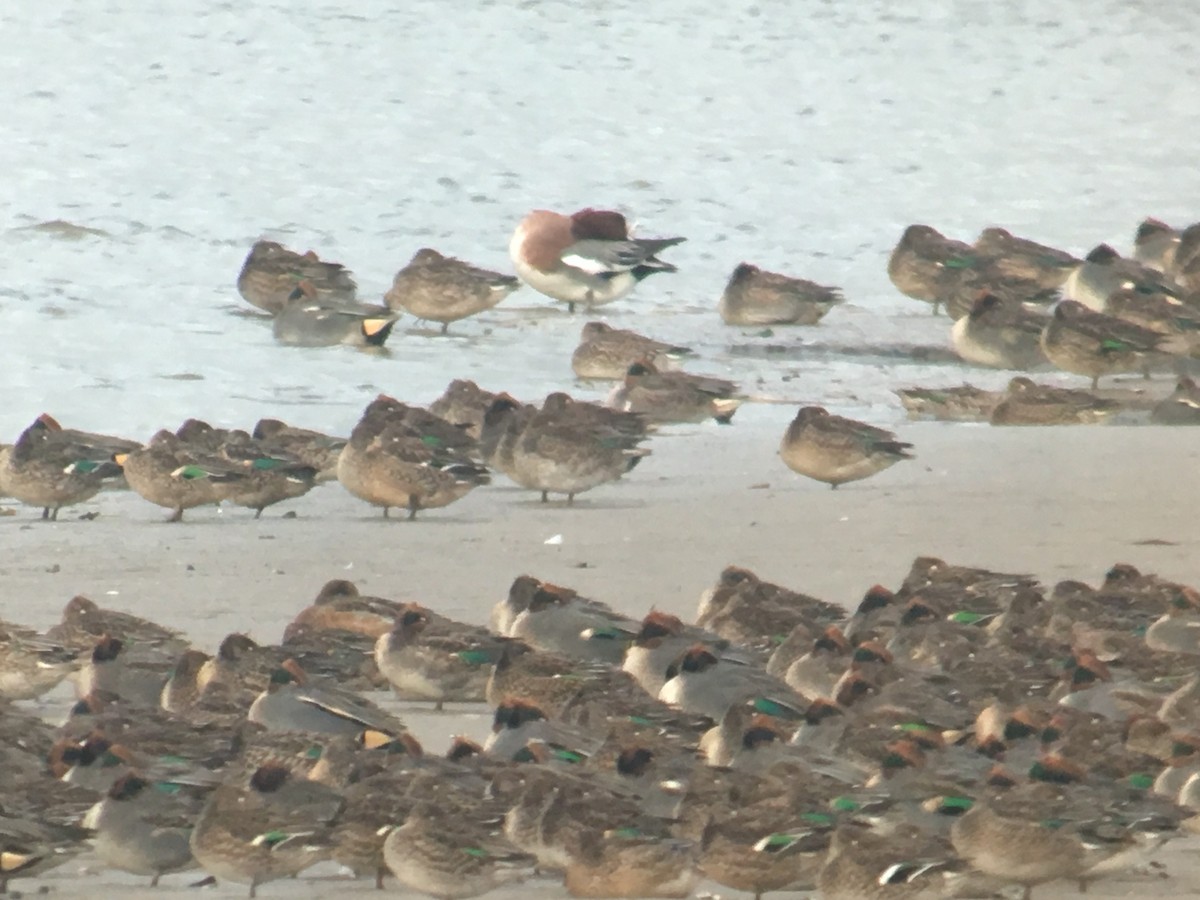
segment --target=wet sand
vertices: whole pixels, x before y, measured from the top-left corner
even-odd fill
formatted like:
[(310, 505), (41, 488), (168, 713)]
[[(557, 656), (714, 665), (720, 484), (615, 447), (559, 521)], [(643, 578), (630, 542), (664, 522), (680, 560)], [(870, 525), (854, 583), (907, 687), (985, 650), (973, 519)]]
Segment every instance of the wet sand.
[[(852, 605), (872, 583), (897, 586), (915, 555), (930, 554), (958, 563), (1032, 573), (1049, 585), (1069, 577), (1095, 583), (1118, 560), (1186, 583), (1200, 583), (1197, 567), (1200, 448), (1191, 429), (1100, 427), (1025, 429), (912, 424), (898, 430), (916, 445), (917, 459), (836, 491), (790, 473), (776, 457), (776, 444), (792, 409), (758, 404), (743, 411), (731, 428), (709, 425), (670, 430), (651, 441), (653, 455), (621, 483), (596, 490), (567, 507), (497, 483), (447, 509), (430, 511), (416, 522), (387, 521), (333, 484), (267, 513), (261, 522), (242, 509), (190, 511), (184, 525), (163, 525), (166, 513), (128, 493), (107, 493), (55, 523), (42, 523), (28, 508), (0, 520), (3, 617), (43, 628), (56, 621), (63, 604), (77, 592), (180, 629), (210, 652), (224, 634), (239, 629), (262, 641), (277, 641), (286, 622), (331, 578), (351, 578), (363, 592), (414, 599), (456, 618), (483, 623), (516, 574), (526, 573), (572, 587), (638, 616), (652, 606), (691, 618), (700, 594), (730, 562), (751, 568), (766, 578), (835, 602)], [(1095, 894), (1126, 896), (1191, 895), (1197, 840), (1188, 838), (1159, 856), (1172, 877), (1108, 881), (1090, 887)], [(436, 714), (415, 706), (402, 711), (429, 750), (439, 751), (454, 733), (481, 735), (488, 725), (482, 706)], [(61, 894), (123, 890), (141, 882), (90, 867), (86, 856), (49, 873), (41, 882)], [(323, 867), (320, 878), (266, 885), (259, 896), (324, 896), (370, 890), (370, 883), (336, 880), (334, 870)], [(58, 692), (41, 705), (49, 718), (59, 716), (66, 693)], [(196, 880), (187, 874), (166, 878), (154, 897)], [(225, 884), (204, 896), (243, 896), (244, 888)], [(12, 889), (28, 893), (38, 882), (17, 881)], [(545, 883), (545, 896), (561, 896), (561, 886)], [(101, 513), (93, 522), (75, 518), (87, 510)], [(1046, 887), (1037, 896), (1059, 896)]]

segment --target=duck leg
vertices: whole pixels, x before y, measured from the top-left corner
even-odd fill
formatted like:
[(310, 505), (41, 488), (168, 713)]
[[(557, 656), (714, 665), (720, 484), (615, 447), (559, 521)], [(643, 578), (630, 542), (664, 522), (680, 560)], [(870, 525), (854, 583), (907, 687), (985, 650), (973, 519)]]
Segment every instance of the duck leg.
[(171, 516), (166, 521), (169, 523), (183, 522), (183, 507), (181, 506), (175, 508)]

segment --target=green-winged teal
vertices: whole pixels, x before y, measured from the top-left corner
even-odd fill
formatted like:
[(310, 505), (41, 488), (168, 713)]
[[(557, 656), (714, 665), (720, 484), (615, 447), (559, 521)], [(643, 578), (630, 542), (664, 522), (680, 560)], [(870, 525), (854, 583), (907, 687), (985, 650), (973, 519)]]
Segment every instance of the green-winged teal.
[(620, 478), (652, 451), (637, 445), (646, 435), (634, 416), (629, 427), (609, 410), (574, 400), (564, 393), (553, 393), (546, 398), (540, 410), (529, 418), (512, 447), (511, 477), (521, 486), (540, 492), (545, 503), (551, 493), (566, 494), (568, 504), (572, 504), (576, 495)]
[(1162, 221), (1149, 216), (1139, 224), (1135, 233), (1133, 259), (1164, 274), (1173, 271), (1176, 250), (1180, 243), (1181, 232)]
[(668, 668), (659, 699), (686, 712), (700, 714), (719, 722), (732, 705), (750, 703), (760, 713), (797, 721), (802, 718), (807, 705), (804, 699), (780, 679), (755, 666), (723, 661), (708, 646), (696, 645), (687, 650)]
[(952, 330), (952, 341), (955, 351), (967, 362), (997, 368), (1027, 370), (1047, 365), (1040, 344), (1041, 333), (1048, 319), (1044, 313), (1031, 311), (1018, 301), (1003, 299), (992, 294), (985, 294), (977, 300), (969, 313), (955, 321)]
[(279, 313), (301, 281), (308, 280), (322, 298), (336, 302), (354, 302), (356, 294), (356, 285), (350, 272), (341, 264), (321, 261), (313, 251), (302, 254), (292, 251), (273, 241), (261, 240), (254, 244), (244, 263), (237, 280), (238, 291), (249, 303), (272, 314)]
[(1045, 425), (1092, 424), (1104, 421), (1120, 411), (1121, 405), (1118, 401), (1102, 398), (1087, 391), (1040, 385), (1025, 377), (1019, 375), (1010, 381), (1003, 400), (993, 410), (989, 421), (994, 425)]
[(196, 862), (206, 871), (217, 878), (249, 885), (249, 897), (255, 897), (258, 886), (269, 881), (293, 876), (330, 856), (330, 826), (342, 809), (344, 802), (340, 794), (323, 785), (298, 778), (284, 765), (269, 762), (253, 771), (249, 778), (241, 778), (222, 785), (214, 791), (197, 820), (190, 838), (190, 846)]
[(275, 339), (283, 344), (304, 347), (322, 347), (342, 344), (360, 347), (382, 347), (390, 335), (399, 314), (384, 306), (369, 305), (348, 301), (335, 301), (323, 298), (310, 280), (305, 279), (299, 283), (275, 317), (272, 328)]
[(7, 700), (34, 699), (51, 690), (79, 666), (77, 649), (61, 644), (50, 636), (43, 637), (30, 629), (0, 620), (0, 698)]
[(1081, 303), (1071, 300), (1062, 300), (1056, 307), (1041, 336), (1042, 349), (1050, 363), (1065, 371), (1092, 378), (1092, 390), (1097, 388), (1099, 378), (1105, 375), (1130, 372), (1146, 367), (1148, 357), (1158, 352), (1175, 352), (1182, 349), (1179, 336), (1167, 336), (1115, 317), (1092, 311)]
[(1179, 379), (1172, 394), (1155, 406), (1151, 413), (1151, 421), (1160, 425), (1200, 425), (1200, 388), (1192, 378), (1185, 376)]
[(107, 865), (134, 874), (152, 877), (151, 886), (156, 886), (162, 875), (195, 867), (189, 842), (194, 823), (203, 802), (176, 783), (154, 784), (131, 772), (115, 782), (105, 798), (91, 809), (81, 824), (95, 832), (93, 846), (98, 857)]
[(23, 431), (15, 443), (0, 455), (0, 490), (26, 504), (42, 508), (42, 519), (56, 520), (60, 509), (86, 501), (100, 491), (106, 483), (121, 478), (121, 467), (112, 460), (113, 448), (107, 445), (96, 445), (55, 436), (64, 433), (57, 421), (48, 415), (42, 415)]
[(354, 693), (340, 688), (334, 682), (314, 683), (294, 661), (287, 661), (273, 673), (269, 685), (254, 701), (247, 714), (248, 720), (273, 731), (305, 731), (339, 734), (357, 734), (368, 728), (391, 735), (405, 734), (405, 726), (399, 719)]
[(408, 264), (396, 273), (391, 287), (385, 295), (385, 302), (393, 309), (403, 309), (419, 319), (439, 322), (445, 335), (449, 324), (494, 307), (521, 285), (517, 278), (477, 267), (453, 257), (448, 257), (431, 248), (419, 249)]
[(815, 325), (836, 305), (844, 301), (838, 288), (820, 285), (813, 282), (764, 270), (744, 261), (734, 269), (719, 301), (718, 312), (727, 325), (756, 326), (783, 324)]
[(1142, 291), (1160, 291), (1172, 294), (1177, 293), (1177, 288), (1169, 277), (1132, 259), (1124, 259), (1105, 243), (1094, 248), (1073, 270), (1063, 286), (1063, 293), (1066, 298), (1080, 303), (1096, 312), (1105, 312), (1110, 295), (1121, 288), (1135, 288)]
[(957, 387), (937, 388), (914, 387), (894, 390), (911, 419), (917, 420), (925, 419), (972, 422), (986, 421), (992, 410), (1003, 398), (1002, 392), (985, 390), (968, 384)]
[(487, 470), (472, 461), (460, 451), (447, 447), (445, 441), (436, 434), (422, 431), (396, 418), (393, 411), (397, 403), (390, 398), (381, 397), (368, 406), (341, 454), (338, 466), (338, 477), (343, 486), (355, 496), (383, 509), (385, 519), (391, 507), (408, 509), (408, 519), (414, 519), (419, 510), (446, 506), (463, 497), (476, 487), (490, 481)]
[(640, 361), (630, 366), (625, 375), (624, 381), (613, 390), (607, 401), (612, 408), (642, 414), (648, 421), (658, 423), (697, 423), (712, 418), (721, 424), (728, 424), (745, 398), (738, 395), (737, 385), (729, 380), (680, 372), (661, 372), (649, 361)]
[(463, 379), (455, 379), (447, 387), (443, 394), (428, 407), (429, 412), (463, 429), (468, 436), (477, 441), (481, 440), (485, 415), (492, 404), (500, 395), (480, 388), (474, 381)]
[(596, 839), (581, 843), (566, 869), (563, 885), (572, 897), (614, 898), (685, 898), (690, 896), (698, 879), (695, 861), (696, 851), (692, 842), (647, 835), (632, 827), (617, 827), (605, 831)]
[(451, 629), (431, 627), (430, 611), (416, 604), (410, 604), (398, 613), (392, 629), (378, 638), (374, 651), (376, 666), (398, 695), (407, 699), (432, 700), (440, 711), (444, 702), (483, 702), (492, 667), (503, 652), (508, 639), (501, 638), (481, 628), (454, 623)]
[(943, 283), (946, 279), (946, 273), (970, 266), (974, 257), (973, 249), (963, 242), (947, 238), (931, 226), (915, 223), (907, 227), (890, 257), (887, 270), (892, 283), (906, 296), (932, 304), (934, 314), (938, 313)]
[(516, 228), (509, 245), (510, 256), (520, 278), (538, 292), (567, 304), (572, 313), (577, 303), (590, 308), (615, 301), (629, 294), (641, 280), (654, 273), (677, 271), (674, 266), (657, 258), (658, 253), (685, 240), (681, 237), (650, 239), (633, 237), (623, 215), (617, 212), (588, 208), (569, 216), (545, 210), (536, 210), (528, 214)]
[(601, 321), (593, 321), (585, 324), (581, 332), (579, 345), (572, 354), (572, 368), (577, 378), (595, 380), (622, 380), (631, 365), (642, 360), (648, 360), (662, 371), (677, 369), (679, 359), (693, 355), (693, 351), (686, 347), (673, 345), (647, 337), (633, 331), (617, 329)]
[(1033, 284), (1044, 290), (1052, 290), (1061, 286), (1079, 261), (1073, 254), (1026, 238), (1016, 237), (1003, 228), (993, 226), (984, 229), (975, 242), (974, 249), (987, 258), (991, 267), (1002, 276), (1020, 279)]
[(318, 483), (336, 480), (338, 456), (348, 440), (320, 432), (290, 425), (278, 419), (265, 418), (257, 422), (251, 436), (267, 454), (293, 459), (316, 470)]
[(134, 491), (150, 502), (174, 511), (167, 522), (181, 522), (186, 509), (207, 505), (217, 505), (229, 495), (232, 484), (247, 477), (244, 469), (209, 454), (197, 453), (168, 430), (158, 431), (144, 448), (125, 454), (117, 454), (116, 461), (124, 469), (126, 480)]
[(832, 415), (819, 405), (800, 408), (784, 435), (780, 449), (780, 456), (788, 467), (798, 473), (830, 485), (835, 489), (841, 484), (869, 477), (902, 460), (913, 458), (911, 444), (899, 441), (893, 433), (859, 421)]
[(401, 825), (390, 832), (384, 843), (383, 854), (386, 864), (398, 881), (408, 889), (443, 900), (459, 900), (480, 895), (503, 885), (522, 881), (534, 873), (534, 858), (519, 851), (488, 825), (460, 816), (454, 818), (430, 804), (418, 804)]

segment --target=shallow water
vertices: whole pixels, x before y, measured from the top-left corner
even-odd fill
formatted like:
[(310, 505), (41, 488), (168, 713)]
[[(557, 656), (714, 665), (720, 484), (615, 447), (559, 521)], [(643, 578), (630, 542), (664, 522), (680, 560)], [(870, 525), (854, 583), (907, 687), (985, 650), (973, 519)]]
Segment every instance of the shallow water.
[[(903, 415), (889, 389), (917, 382), (1002, 384), (1006, 375), (908, 358), (908, 348), (946, 347), (949, 322), (897, 294), (885, 277), (885, 257), (906, 223), (925, 220), (966, 239), (993, 222), (1079, 252), (1104, 239), (1127, 248), (1135, 223), (1149, 213), (1180, 224), (1195, 219), (1200, 173), (1192, 163), (1194, 53), (1200, 21), (1183, 6), (1141, 3), (910, 3), (898, 14), (887, 3), (479, 2), (460, 15), (430, 1), (299, 4), (180, 2), (149, 16), (121, 3), (14, 1), (0, 15), (5, 52), (0, 60), (0, 169), (7, 173), (0, 200), (2, 435), (13, 435), (43, 409), (76, 426), (144, 437), (191, 414), (242, 427), (266, 413), (341, 432), (380, 389), (411, 401), (429, 401), (456, 375), (532, 398), (570, 383), (569, 357), (582, 322), (527, 289), (443, 339), (398, 328), (387, 355), (280, 347), (235, 292), (234, 280), (249, 244), (262, 235), (345, 262), (357, 273), (364, 299), (381, 296), (394, 272), (423, 244), (504, 270), (510, 229), (529, 207), (618, 206), (648, 234), (684, 234), (690, 242), (669, 251), (681, 272), (648, 280), (632, 298), (603, 310), (614, 323), (699, 347), (703, 369), (736, 377), (761, 396), (821, 402), (886, 423)], [(741, 259), (843, 287), (849, 300), (816, 329), (777, 330), (770, 337), (721, 325), (714, 307), (728, 273)], [(813, 340), (836, 346), (878, 345), (881, 354), (805, 352)], [(797, 344), (786, 362), (754, 352), (754, 344)]]

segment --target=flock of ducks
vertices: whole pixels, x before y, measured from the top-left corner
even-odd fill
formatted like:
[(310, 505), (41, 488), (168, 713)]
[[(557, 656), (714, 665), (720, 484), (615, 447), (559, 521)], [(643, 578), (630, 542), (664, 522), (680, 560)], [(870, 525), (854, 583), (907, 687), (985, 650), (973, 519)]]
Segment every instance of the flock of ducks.
[[(1071, 580), (1047, 590), (1030, 576), (956, 566), (922, 556), (895, 591), (874, 585), (853, 612), (729, 566), (701, 597), (693, 624), (653, 609), (637, 620), (566, 587), (522, 575), (495, 605), (488, 627), (454, 621), (421, 604), (362, 595), (351, 582), (332, 581), (287, 624), (277, 645), (231, 633), (211, 655), (159, 624), (75, 596), (46, 634), (0, 622), (0, 765), (0, 885), (57, 867), (89, 847), (102, 865), (151, 879), (198, 868), (217, 880), (257, 887), (331, 860), (354, 876), (445, 899), (472, 897), (525, 878), (557, 879), (576, 897), (688, 897), (702, 878), (754, 895), (816, 889), (826, 900), (996, 895), (1063, 879), (1085, 886), (1098, 879), (1154, 871), (1153, 855), (1170, 839), (1195, 829), (1200, 803), (1200, 591), (1117, 564), (1096, 588)], [(485, 744), (447, 735), (445, 747), (421, 746), (392, 705), (381, 706), (369, 694), (390, 689), (403, 704), (488, 703), (493, 725)], [(51, 725), (16, 704), (40, 697), (69, 677), (77, 695), (62, 725)]]
[[(1104, 376), (1170, 366), (1182, 367), (1200, 354), (1200, 223), (1178, 231), (1156, 219), (1146, 219), (1136, 228), (1133, 258), (1125, 258), (1103, 243), (1081, 258), (993, 227), (985, 229), (973, 245), (946, 237), (928, 225), (909, 226), (890, 257), (888, 271), (894, 285), (906, 295), (946, 310), (953, 319), (951, 345), (965, 362), (996, 368), (1029, 371), (1051, 367), (1090, 378), (1093, 393)], [(1104, 402), (1089, 392), (1063, 393), (1061, 389), (1040, 389), (1026, 378), (1010, 384), (1006, 417), (995, 424), (1074, 424), (1101, 420), (1121, 409), (1121, 403)], [(980, 396), (980, 406), (970, 409), (974, 388), (945, 394), (944, 414), (933, 397), (918, 397), (913, 405), (902, 395), (911, 413), (951, 419), (986, 419), (1001, 400)], [(1153, 408), (1150, 419), (1157, 424), (1200, 424), (1200, 393), (1191, 379), (1183, 376), (1174, 394)], [(1013, 418), (1013, 405), (1027, 407)]]
[[(992, 895), (1063, 879), (1079, 884), (1144, 870), (1163, 843), (1196, 826), (1200, 802), (1200, 591), (1116, 564), (1097, 588), (1069, 581), (1047, 590), (1033, 578), (918, 559), (896, 591), (872, 586), (853, 613), (730, 566), (702, 598), (693, 624), (653, 609), (637, 620), (568, 588), (520, 576), (484, 626), (454, 621), (423, 605), (361, 595), (350, 582), (329, 582), (271, 646), (234, 633), (210, 655), (166, 627), (74, 597), (47, 634), (0, 621), (0, 887), (58, 866), (88, 846), (105, 866), (152, 878), (192, 869), (256, 889), (330, 859), (354, 874), (447, 900), (470, 897), (528, 878), (557, 878), (574, 897), (689, 897), (701, 878), (758, 896), (781, 890), (817, 890), (828, 900)], [(41, 510), (44, 519), (121, 483), (181, 521), (187, 509), (226, 502), (261, 512), (334, 479), (366, 504), (414, 517), (457, 501), (499, 473), (542, 498), (575, 496), (620, 478), (648, 457), (654, 430), (679, 423), (730, 422), (747, 397), (733, 381), (681, 371), (691, 350), (590, 320), (570, 361), (578, 377), (616, 382), (604, 405), (553, 392), (535, 405), (458, 379), (426, 410), (380, 394), (345, 438), (263, 418), (249, 430), (219, 428), (195, 418), (142, 442), (67, 428), (44, 413), (0, 452), (0, 492)], [(1024, 371), (1051, 365), (1092, 380), (1194, 357), (1200, 314), (1200, 225), (1177, 231), (1149, 219), (1138, 229), (1132, 261), (1102, 245), (1082, 260), (991, 227), (971, 246), (918, 224), (905, 231), (887, 269), (900, 291), (951, 313), (953, 344), (967, 362)], [(363, 305), (345, 267), (262, 240), (252, 248), (236, 283), (245, 299), (269, 313), (281, 343), (383, 345), (402, 310), (444, 326), (494, 306), (523, 283), (571, 308), (609, 304), (673, 265), (659, 258), (683, 238), (635, 238), (620, 213), (587, 209), (569, 216), (536, 210), (519, 225), (510, 244), (516, 279), (423, 249), (396, 276), (382, 306)], [(912, 446), (885, 430), (805, 405), (786, 428), (778, 452), (790, 469), (836, 488), (913, 457)], [(899, 393), (913, 415), (1012, 424), (1096, 423), (1120, 411), (1123, 402), (1086, 391), (1045, 387), (1019, 374), (1004, 392), (913, 388)], [(838, 290), (741, 264), (732, 273), (718, 310), (731, 325), (815, 324), (841, 300)], [(367, 693), (389, 689), (404, 703), (489, 703), (494, 725), (484, 746), (458, 736), (432, 753)], [(1200, 424), (1200, 391), (1185, 377), (1151, 417), (1168, 424)], [(57, 728), (15, 704), (40, 697), (71, 677), (77, 700)]]
[[(123, 483), (179, 521), (186, 509), (227, 501), (256, 511), (303, 494), (320, 482), (336, 479), (353, 495), (383, 510), (405, 509), (409, 517), (455, 502), (499, 472), (524, 489), (568, 498), (620, 478), (652, 452), (643, 444), (659, 426), (712, 420), (727, 424), (747, 396), (730, 380), (680, 371), (693, 351), (594, 320), (585, 324), (570, 363), (579, 379), (617, 381), (605, 404), (589, 403), (556, 391), (535, 405), (458, 380), (426, 411), (382, 395), (367, 406), (349, 437), (323, 434), (263, 419), (250, 431), (217, 428), (192, 418), (175, 431), (161, 430), (147, 443), (67, 429), (44, 413), (0, 454), (0, 492), (42, 509), (44, 519), (92, 497), (107, 483)], [(973, 245), (945, 237), (928, 225), (909, 226), (890, 257), (888, 272), (900, 291), (951, 313), (953, 345), (967, 362), (1021, 371), (1054, 366), (1091, 378), (1093, 392), (1101, 376), (1187, 361), (1200, 353), (1200, 224), (1178, 231), (1150, 218), (1137, 229), (1134, 258), (1125, 260), (1104, 244), (1083, 258), (989, 227)], [(494, 306), (523, 283), (558, 301), (591, 309), (621, 299), (650, 275), (676, 270), (659, 256), (684, 238), (638, 238), (618, 212), (586, 209), (569, 216), (538, 209), (521, 221), (509, 249), (518, 277), (492, 272), (423, 247), (395, 277), (382, 306), (366, 306), (357, 299), (357, 285), (346, 267), (263, 240), (253, 246), (236, 281), (243, 298), (274, 316), (275, 336), (290, 344), (383, 344), (402, 310), (444, 326)], [(1001, 393), (974, 388), (906, 388), (897, 392), (912, 416), (1013, 425), (1103, 422), (1130, 403), (1088, 391), (1044, 386), (1021, 374)], [(892, 432), (804, 405), (783, 433), (779, 456), (793, 471), (833, 486), (868, 477), (914, 454)], [(732, 273), (717, 307), (724, 322), (736, 325), (815, 324), (842, 300), (839, 290), (741, 263)], [(1152, 406), (1150, 420), (1162, 424), (1200, 424), (1200, 387), (1184, 375), (1171, 395)]]

